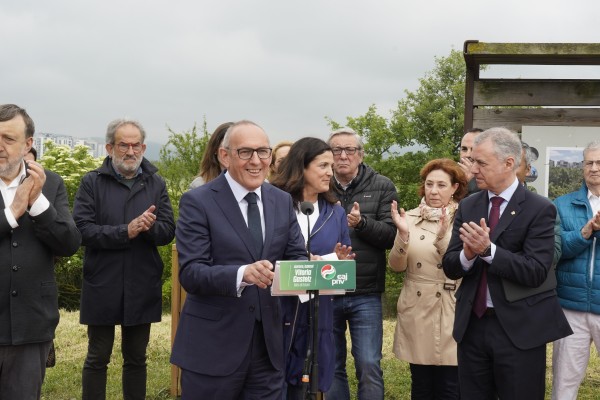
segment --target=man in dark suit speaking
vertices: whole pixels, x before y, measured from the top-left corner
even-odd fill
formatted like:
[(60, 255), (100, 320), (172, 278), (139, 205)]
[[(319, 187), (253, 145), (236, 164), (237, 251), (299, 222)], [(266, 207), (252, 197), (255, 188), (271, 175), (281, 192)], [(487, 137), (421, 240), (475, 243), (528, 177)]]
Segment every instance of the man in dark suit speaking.
[(257, 125), (249, 121), (239, 121), (228, 129), (219, 152), (227, 171), (211, 182), (184, 194), (180, 203), (180, 214), (176, 229), (176, 236), (180, 267), (180, 280), (188, 295), (182, 313), (170, 361), (182, 368), (182, 399), (280, 399), (283, 382), (283, 362), (282, 325), (278, 300), (270, 295), (269, 288), (274, 276), (273, 269), (276, 260), (306, 259), (306, 250), (290, 195), (265, 182), (269, 169), (272, 153), (266, 133)]
[[(466, 198), (461, 202), (456, 214), (451, 241), (443, 259), (443, 269), (450, 279), (464, 278), (456, 296), (456, 314), (453, 335), (458, 344), (458, 360), (461, 399), (543, 399), (545, 390), (546, 343), (568, 335), (572, 332), (559, 305), (554, 288), (541, 292), (534, 290), (544, 282), (552, 264), (554, 249), (554, 226), (556, 210), (550, 201), (525, 189), (515, 175), (521, 159), (521, 142), (515, 134), (503, 128), (491, 128), (476, 137), (472, 153), (473, 163), (471, 170), (481, 191)], [(518, 284), (520, 294), (515, 295), (504, 287), (503, 280)]]

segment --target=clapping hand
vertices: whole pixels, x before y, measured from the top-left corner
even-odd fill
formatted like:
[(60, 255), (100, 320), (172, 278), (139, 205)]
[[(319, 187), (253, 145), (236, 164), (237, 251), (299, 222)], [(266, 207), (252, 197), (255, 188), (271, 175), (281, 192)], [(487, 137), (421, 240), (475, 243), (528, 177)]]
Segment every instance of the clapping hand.
[(401, 207), (399, 211), (397, 207), (397, 203), (394, 199), (392, 202), (391, 209), (392, 218), (393, 222), (396, 227), (401, 238), (405, 242), (407, 242), (409, 237), (409, 229), (405, 210)]
[(469, 181), (473, 178), (473, 174), (471, 172), (471, 168), (473, 164), (473, 162), (472, 158), (468, 157), (461, 157), (461, 161), (458, 164), (465, 174), (467, 179), (467, 181)]
[(581, 232), (582, 236), (586, 239), (590, 239), (594, 232), (600, 230), (600, 211), (598, 211), (584, 226), (581, 230)]
[(133, 219), (128, 225), (128, 235), (129, 239), (133, 239), (143, 232), (150, 230), (154, 224), (156, 220), (156, 216), (154, 212), (156, 208), (153, 204), (139, 216)]
[(598, 211), (591, 220), (592, 229), (593, 231), (597, 231), (600, 230), (600, 211)]
[(354, 228), (360, 223), (361, 219), (360, 207), (358, 202), (354, 202), (353, 206), (350, 213), (348, 214), (347, 215), (348, 226), (352, 228)]
[(461, 239), (463, 242), (463, 248), (465, 256), (469, 261), (477, 255), (485, 251), (491, 242), (489, 236), (490, 230), (484, 218), (481, 218), (479, 225), (472, 221), (463, 223), (459, 230)]
[(442, 211), (442, 213), (440, 218), (438, 230), (436, 235), (438, 239), (442, 239), (446, 234), (449, 228), (450, 222), (450, 218), (448, 218), (446, 207), (442, 207), (441, 213)]

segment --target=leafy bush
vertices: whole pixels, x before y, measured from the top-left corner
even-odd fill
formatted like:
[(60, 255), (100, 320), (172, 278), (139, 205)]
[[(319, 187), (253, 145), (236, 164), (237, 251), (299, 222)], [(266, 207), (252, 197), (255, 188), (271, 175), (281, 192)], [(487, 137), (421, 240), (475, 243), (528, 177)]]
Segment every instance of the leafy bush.
[[(65, 184), (70, 209), (72, 210), (74, 199), (82, 178), (89, 171), (101, 166), (102, 158), (94, 158), (88, 152), (88, 146), (79, 145), (72, 149), (67, 146), (60, 146), (51, 141), (46, 141), (44, 155), (39, 161), (44, 168), (54, 172), (61, 176)], [(82, 278), (83, 248), (80, 248), (73, 256), (58, 258), (55, 264), (55, 273), (59, 291), (59, 307), (69, 310), (75, 310), (79, 309)]]
[[(168, 142), (160, 149), (160, 159), (157, 164), (160, 174), (165, 180), (176, 221), (179, 213), (179, 201), (184, 192), (187, 191), (191, 182), (197, 174), (203, 154), (210, 136), (206, 128), (206, 121), (204, 121), (201, 131), (194, 125), (190, 130), (179, 133), (168, 128), (169, 132)], [(163, 310), (170, 310), (171, 294), (172, 243), (158, 248), (164, 264), (162, 282)]]

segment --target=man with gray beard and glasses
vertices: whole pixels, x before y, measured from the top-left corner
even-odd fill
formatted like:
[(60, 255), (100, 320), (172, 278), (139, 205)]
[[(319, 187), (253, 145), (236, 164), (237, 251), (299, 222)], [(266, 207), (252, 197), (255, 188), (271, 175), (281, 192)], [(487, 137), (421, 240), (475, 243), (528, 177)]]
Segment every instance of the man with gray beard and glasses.
[(88, 173), (83, 178), (74, 203), (74, 219), (82, 235), (82, 244), (86, 247), (83, 270), (80, 322), (88, 326), (88, 352), (84, 363), (82, 389), (84, 399), (106, 399), (107, 366), (112, 352), (116, 324), (121, 326), (123, 363), (122, 382), (124, 399), (145, 399), (146, 387), (146, 353), (150, 332), (150, 323), (161, 321), (162, 303), (161, 279), (164, 266), (156, 248), (170, 243), (174, 237), (175, 228), (174, 217), (164, 181), (157, 173), (157, 168), (143, 157), (146, 147), (144, 143), (145, 131), (138, 121), (119, 118), (108, 125), (106, 137), (107, 157), (99, 168)]

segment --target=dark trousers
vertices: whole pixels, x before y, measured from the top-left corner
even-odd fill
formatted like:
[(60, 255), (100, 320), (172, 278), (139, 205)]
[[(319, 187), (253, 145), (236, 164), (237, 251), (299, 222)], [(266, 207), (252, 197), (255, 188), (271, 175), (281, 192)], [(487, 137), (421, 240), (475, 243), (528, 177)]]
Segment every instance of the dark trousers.
[(42, 384), (45, 376), (46, 362), (52, 341), (30, 344), (16, 345), (0, 346), (0, 400), (10, 400), (14, 399), (31, 400), (35, 400), (40, 398)]
[(410, 366), (412, 382), (411, 383), (411, 400), (458, 400), (460, 397), (459, 393), (458, 374), (458, 366), (441, 366), (413, 364), (411, 362)]
[(522, 350), (515, 347), (505, 333), (496, 316), (492, 315), (485, 316), (480, 319), (473, 314), (462, 341), (458, 345), (458, 360), (460, 391), (461, 399), (474, 400), (510, 399), (515, 400), (543, 400), (545, 395), (546, 346), (542, 345), (528, 350)]
[[(182, 400), (212, 399), (227, 400), (282, 400), (282, 389), (284, 380), (282, 371), (276, 371), (271, 362), (267, 350), (261, 321), (256, 321), (253, 332), (253, 337), (246, 356), (239, 367), (229, 376), (212, 376), (199, 374), (189, 370), (182, 369), (181, 385), (182, 391)], [(227, 348), (222, 350), (226, 352)]]
[[(121, 344), (123, 359), (122, 382), (124, 400), (130, 400), (138, 399), (144, 400), (146, 393), (146, 351), (149, 340), (150, 330), (150, 324), (143, 324), (134, 326), (121, 326), (122, 340)], [(107, 367), (112, 353), (115, 331), (115, 326), (90, 326), (88, 328), (88, 352), (84, 362), (82, 378), (82, 400), (104, 400), (106, 396)]]
[[(290, 385), (288, 384), (284, 390), (288, 391), (285, 393), (284, 400), (304, 400), (311, 397), (310, 393), (310, 387), (305, 387), (305, 384), (295, 385)], [(317, 395), (317, 399), (322, 399), (322, 393), (318, 391)]]

